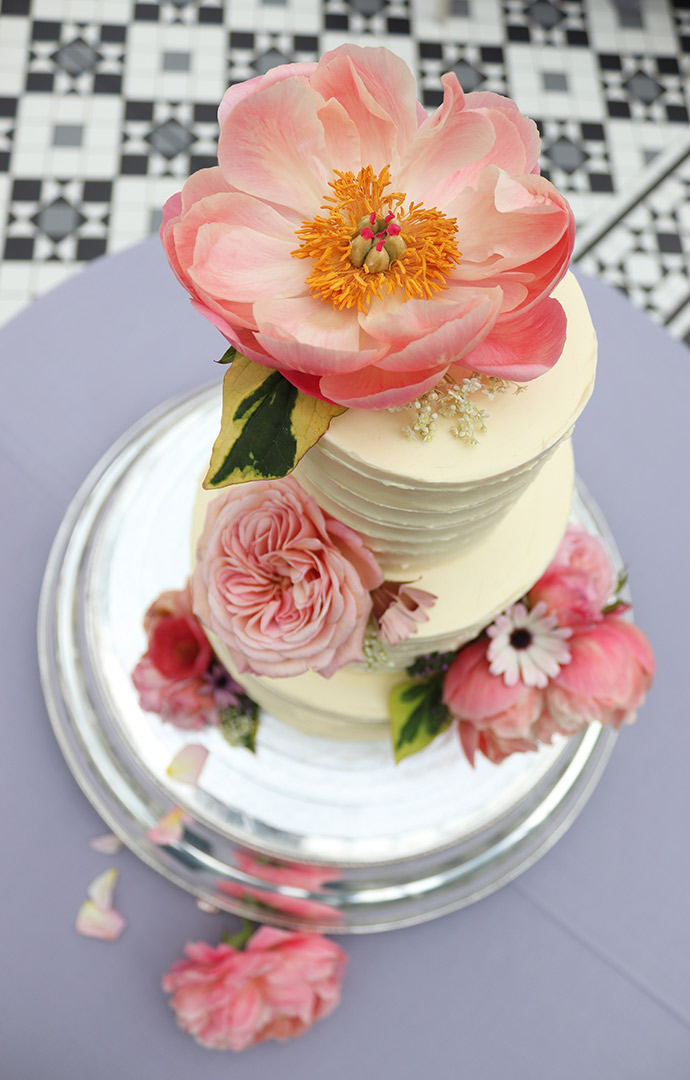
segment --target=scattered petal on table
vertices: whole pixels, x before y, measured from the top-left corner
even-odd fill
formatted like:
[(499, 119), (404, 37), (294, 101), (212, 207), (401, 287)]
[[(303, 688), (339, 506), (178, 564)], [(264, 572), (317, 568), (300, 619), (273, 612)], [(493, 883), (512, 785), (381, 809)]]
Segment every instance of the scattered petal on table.
[(83, 935), (109, 941), (115, 941), (126, 927), (126, 920), (120, 913), (111, 908), (101, 908), (91, 900), (86, 900), (81, 906), (77, 915), (75, 926), (77, 931)]
[(192, 822), (189, 816), (179, 808), (175, 807), (162, 816), (155, 826), (149, 829), (146, 834), (147, 838), (153, 843), (159, 845), (167, 845), (178, 842), (182, 839), (185, 824)]
[(89, 845), (93, 850), (103, 854), (113, 855), (117, 854), (121, 851), (123, 846), (122, 842), (118, 837), (111, 833), (107, 833), (94, 837), (89, 840)]
[(87, 888), (87, 896), (96, 906), (102, 910), (106, 910), (111, 908), (115, 884), (120, 872), (114, 868), (110, 868), (95, 878)]
[(209, 753), (205, 747), (199, 744), (188, 744), (174, 757), (167, 769), (167, 774), (171, 779), (194, 786), (196, 785)]

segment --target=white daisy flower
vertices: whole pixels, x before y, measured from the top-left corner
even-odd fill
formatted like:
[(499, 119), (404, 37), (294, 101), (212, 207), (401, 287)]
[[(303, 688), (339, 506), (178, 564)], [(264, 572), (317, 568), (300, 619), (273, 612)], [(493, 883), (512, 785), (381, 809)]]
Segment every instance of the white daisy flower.
[(542, 600), (530, 612), (522, 602), (507, 608), (486, 631), (491, 640), (487, 653), (491, 674), (503, 675), (506, 686), (515, 686), (520, 679), (525, 686), (545, 688), (549, 679), (557, 675), (561, 667), (570, 662), (571, 656), (566, 639), (572, 635), (572, 629), (558, 627), (555, 616), (547, 613), (547, 606)]

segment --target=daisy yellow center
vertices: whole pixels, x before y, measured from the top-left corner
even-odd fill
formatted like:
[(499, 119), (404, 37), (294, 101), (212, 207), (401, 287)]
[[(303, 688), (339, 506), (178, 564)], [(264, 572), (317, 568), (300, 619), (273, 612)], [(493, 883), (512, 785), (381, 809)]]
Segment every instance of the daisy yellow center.
[(461, 258), (456, 242), (457, 222), (436, 209), (410, 202), (405, 209), (406, 194), (386, 191), (391, 183), (388, 165), (377, 175), (368, 165), (357, 173), (336, 171), (330, 185), (334, 194), (326, 196), (322, 208), (327, 214), (304, 222), (296, 232), (301, 246), (291, 253), (295, 258), (312, 259), (312, 268), (306, 280), (312, 295), (331, 302), (337, 310), (353, 307), (364, 311), (374, 297), (381, 299), (388, 294), (399, 292), (403, 299), (428, 299), (447, 287), (448, 275)]

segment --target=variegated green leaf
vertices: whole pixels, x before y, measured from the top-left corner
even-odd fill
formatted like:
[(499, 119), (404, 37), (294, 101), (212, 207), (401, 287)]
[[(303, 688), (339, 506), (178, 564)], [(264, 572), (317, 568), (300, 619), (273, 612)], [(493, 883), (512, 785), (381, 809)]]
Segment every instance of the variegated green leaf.
[(333, 417), (345, 411), (345, 407), (333, 405), (311, 397), (299, 391), (279, 372), (255, 363), (237, 352), (224, 377), (221, 429), (213, 448), (209, 469), (203, 486), (209, 490), (255, 480), (280, 478), (291, 472), (304, 454), (326, 431)]
[(425, 748), (436, 736), (450, 725), (451, 719), (447, 708), (442, 701), (443, 676), (435, 676), (428, 680), (404, 683), (394, 688), (389, 699), (389, 708), (392, 742), (396, 763), (409, 756)]

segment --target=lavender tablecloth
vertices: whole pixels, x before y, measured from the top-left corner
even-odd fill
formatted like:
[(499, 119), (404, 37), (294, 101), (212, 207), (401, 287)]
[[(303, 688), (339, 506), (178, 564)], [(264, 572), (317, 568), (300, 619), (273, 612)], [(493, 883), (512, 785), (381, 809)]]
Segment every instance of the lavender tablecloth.
[[(583, 282), (602, 344), (597, 393), (577, 427), (576, 450), (579, 471), (604, 510), (630, 569), (638, 619), (653, 641), (659, 660), (658, 682), (636, 726), (624, 732), (598, 789), (568, 834), (545, 858), (513, 884), (473, 907), (416, 928), (344, 941), (351, 958), (342, 1007), (305, 1037), (290, 1044), (267, 1044), (240, 1056), (204, 1051), (178, 1030), (158, 983), (188, 938), (216, 941), (232, 917), (203, 915), (191, 899), (126, 852), (111, 858), (90, 851), (87, 840), (104, 828), (72, 779), (52, 736), (39, 686), (34, 626), (41, 579), (50, 544), (68, 502), (90, 467), (124, 429), (157, 403), (213, 377), (210, 361), (222, 353), (222, 338), (190, 309), (154, 241), (100, 263), (40, 301), (0, 332), (0, 440), (2, 620), (0, 660), (4, 731), (0, 793), (2, 844), (0, 1003), (0, 1074), (4, 1080), (124, 1080), (238, 1077), (243, 1080), (314, 1078), (373, 1080), (466, 1077), (472, 1080), (583, 1080), (686, 1080), (690, 1073), (689, 889), (690, 741), (687, 694), (690, 524), (688, 493), (690, 368), (686, 351), (605, 286)], [(122, 870), (116, 899), (130, 926), (116, 945), (83, 938), (72, 927), (88, 882), (111, 863)]]

